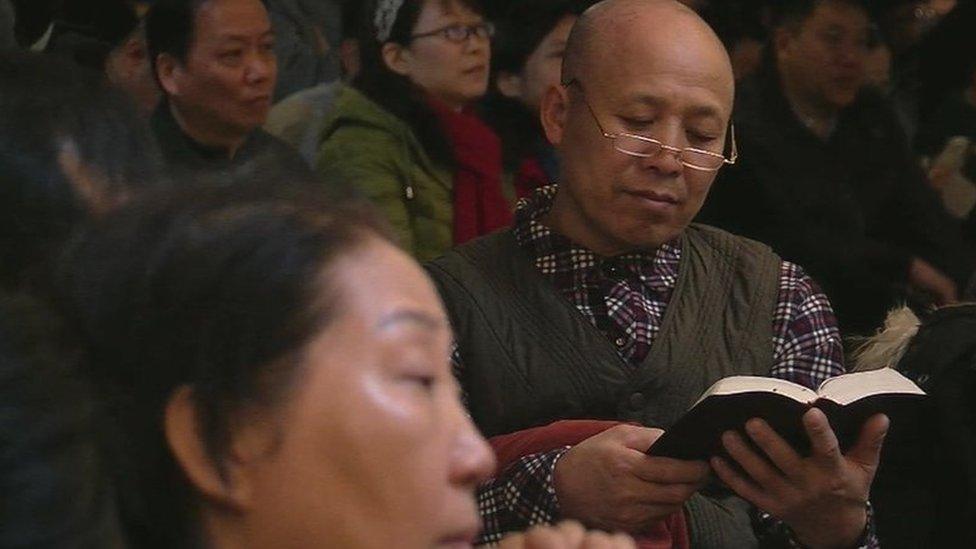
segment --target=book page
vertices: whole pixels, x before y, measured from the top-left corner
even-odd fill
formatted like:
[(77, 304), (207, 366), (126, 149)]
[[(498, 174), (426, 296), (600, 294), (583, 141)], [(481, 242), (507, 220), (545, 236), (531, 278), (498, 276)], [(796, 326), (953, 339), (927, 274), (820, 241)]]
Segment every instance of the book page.
[(818, 390), (819, 395), (841, 405), (846, 405), (865, 397), (878, 394), (904, 394), (925, 395), (924, 391), (913, 382), (892, 368), (883, 368), (878, 370), (846, 374), (828, 379), (821, 384)]
[(707, 397), (713, 395), (728, 395), (753, 392), (768, 392), (782, 395), (802, 403), (813, 403), (818, 397), (817, 393), (801, 385), (784, 380), (775, 378), (754, 376), (730, 376), (722, 379), (713, 384), (700, 398), (695, 404), (696, 405)]

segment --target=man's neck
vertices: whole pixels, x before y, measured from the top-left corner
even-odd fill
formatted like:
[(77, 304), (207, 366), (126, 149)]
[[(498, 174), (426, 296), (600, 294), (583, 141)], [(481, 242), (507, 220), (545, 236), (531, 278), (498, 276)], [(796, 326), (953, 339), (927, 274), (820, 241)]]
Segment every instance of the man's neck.
[(823, 140), (828, 139), (836, 126), (840, 111), (824, 102), (808, 100), (803, 93), (790, 84), (789, 79), (781, 77), (780, 85), (788, 104), (795, 115), (806, 128)]
[(246, 134), (242, 135), (236, 132), (224, 131), (207, 128), (190, 122), (190, 117), (185, 117), (175, 103), (168, 101), (170, 112), (183, 132), (195, 142), (205, 147), (226, 150), (229, 159), (233, 159), (247, 138)]

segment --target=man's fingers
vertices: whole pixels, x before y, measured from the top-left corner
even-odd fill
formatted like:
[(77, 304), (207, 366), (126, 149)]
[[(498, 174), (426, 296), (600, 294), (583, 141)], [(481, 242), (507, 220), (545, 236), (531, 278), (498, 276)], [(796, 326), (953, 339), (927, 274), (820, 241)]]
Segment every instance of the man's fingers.
[(746, 423), (746, 431), (750, 437), (765, 453), (778, 469), (788, 476), (794, 476), (801, 469), (801, 458), (791, 446), (762, 419), (753, 419)]
[(857, 442), (854, 447), (849, 450), (847, 457), (865, 467), (876, 469), (879, 463), (881, 450), (890, 425), (889, 418), (883, 414), (876, 414), (867, 420), (862, 428)]
[(751, 481), (736, 470), (733, 466), (723, 459), (718, 457), (711, 458), (711, 465), (717, 476), (731, 489), (737, 494), (757, 507), (769, 511), (771, 510), (770, 503), (762, 490)]
[(627, 424), (614, 427), (604, 433), (614, 437), (622, 443), (626, 448), (638, 451), (642, 453), (646, 452), (657, 439), (663, 434), (664, 430), (653, 428), (649, 428)]
[(707, 479), (709, 472), (708, 463), (701, 461), (683, 461), (670, 458), (639, 456), (633, 466), (633, 474), (645, 482), (665, 484), (700, 484)]
[(823, 412), (816, 408), (811, 408), (802, 418), (803, 424), (811, 444), (812, 456), (839, 464), (843, 458), (841, 454), (838, 441), (835, 434)]
[(783, 474), (770, 463), (767, 459), (756, 453), (738, 433), (733, 431), (728, 431), (721, 436), (723, 444), (730, 457), (736, 462), (755, 484), (766, 490), (778, 490), (785, 481)]

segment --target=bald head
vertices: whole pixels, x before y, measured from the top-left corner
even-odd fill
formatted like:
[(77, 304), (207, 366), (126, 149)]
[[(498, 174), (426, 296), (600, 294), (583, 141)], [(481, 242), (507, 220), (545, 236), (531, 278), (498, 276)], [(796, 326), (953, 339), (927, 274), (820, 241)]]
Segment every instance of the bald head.
[(694, 55), (727, 90), (730, 102), (734, 87), (731, 63), (723, 44), (711, 28), (692, 10), (676, 0), (603, 0), (586, 11), (578, 20), (569, 37), (562, 67), (562, 81), (566, 83), (574, 79), (589, 79), (604, 68), (625, 66), (629, 63), (643, 64), (648, 62), (650, 57), (666, 60), (671, 55)]

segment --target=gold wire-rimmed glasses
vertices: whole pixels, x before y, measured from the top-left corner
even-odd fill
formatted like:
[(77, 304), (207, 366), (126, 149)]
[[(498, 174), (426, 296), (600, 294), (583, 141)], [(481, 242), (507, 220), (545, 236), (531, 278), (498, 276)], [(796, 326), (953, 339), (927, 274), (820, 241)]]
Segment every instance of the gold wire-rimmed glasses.
[(573, 79), (563, 85), (567, 88), (575, 85), (579, 90), (586, 106), (603, 136), (611, 141), (615, 150), (627, 155), (640, 158), (647, 158), (655, 156), (663, 151), (667, 151), (675, 154), (683, 166), (694, 170), (711, 172), (716, 171), (726, 164), (732, 165), (736, 163), (738, 155), (734, 125), (730, 123), (730, 132), (731, 150), (728, 158), (723, 154), (691, 147), (678, 148), (666, 144), (654, 138), (628, 133), (614, 133), (606, 131), (588, 100), (581, 84), (577, 79)]

